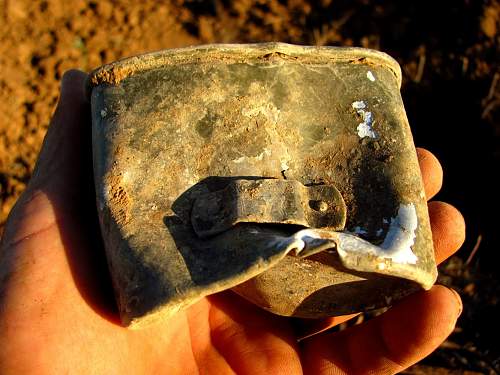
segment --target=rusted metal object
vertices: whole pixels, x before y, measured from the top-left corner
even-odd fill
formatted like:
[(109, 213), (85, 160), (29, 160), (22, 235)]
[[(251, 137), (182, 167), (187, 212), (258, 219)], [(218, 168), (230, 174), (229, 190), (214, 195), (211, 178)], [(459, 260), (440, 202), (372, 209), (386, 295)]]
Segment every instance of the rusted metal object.
[(350, 313), (383, 306), (416, 290), (430, 288), (437, 276), (426, 203), (416, 154), (399, 91), (401, 80), (400, 68), (392, 58), (380, 52), (355, 48), (306, 47), (272, 43), (249, 45), (213, 45), (163, 51), (135, 57), (106, 65), (91, 73), (88, 84), (92, 105), (94, 165), (97, 201), (103, 237), (123, 324), (137, 327), (156, 319), (167, 317), (207, 295), (230, 288), (247, 299), (268, 310), (281, 315), (314, 318)]

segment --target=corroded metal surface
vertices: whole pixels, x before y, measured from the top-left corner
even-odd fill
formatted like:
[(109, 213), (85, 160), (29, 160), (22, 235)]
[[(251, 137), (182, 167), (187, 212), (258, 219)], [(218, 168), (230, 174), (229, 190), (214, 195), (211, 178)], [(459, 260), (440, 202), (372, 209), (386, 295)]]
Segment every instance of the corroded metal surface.
[[(90, 76), (89, 87), (92, 101), (94, 161), (97, 201), (107, 255), (123, 323), (137, 327), (151, 320), (166, 317), (206, 295), (230, 288), (251, 301), (277, 314), (308, 317), (322, 317), (359, 311), (385, 305), (419, 288), (429, 288), (435, 280), (436, 272), (427, 208), (415, 150), (399, 91), (401, 77), (397, 63), (385, 54), (364, 49), (303, 47), (274, 44), (205, 46), (159, 52), (122, 61), (99, 68)], [(331, 228), (315, 229), (314, 220), (297, 223), (309, 229), (292, 225), (270, 225), (259, 220), (229, 220), (220, 224), (216, 231), (199, 235), (193, 225), (193, 207), (204, 207), (199, 197), (214, 197), (232, 189), (237, 181), (249, 184), (265, 178), (298, 182), (302, 186), (333, 186), (345, 203), (345, 226), (339, 221)], [(323, 209), (318, 199), (317, 213)], [(247, 218), (257, 212), (248, 210)]]

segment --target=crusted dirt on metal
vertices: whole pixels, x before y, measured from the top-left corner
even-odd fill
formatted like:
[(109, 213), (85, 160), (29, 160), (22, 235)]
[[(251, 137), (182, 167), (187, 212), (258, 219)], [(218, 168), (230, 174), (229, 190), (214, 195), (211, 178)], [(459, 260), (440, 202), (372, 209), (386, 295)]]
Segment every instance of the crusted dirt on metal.
[(126, 225), (130, 220), (130, 199), (125, 188), (121, 185), (121, 177), (112, 175), (107, 178), (107, 185), (109, 188), (109, 206), (112, 212), (112, 214), (117, 224), (122, 225)]
[[(236, 44), (218, 44), (160, 51), (127, 58), (101, 67), (92, 72), (89, 79), (89, 84), (93, 86), (104, 83), (117, 85), (124, 79), (132, 75), (136, 72), (153, 69), (167, 65), (192, 63), (195, 59), (202, 59), (205, 63), (209, 62), (244, 63), (251, 59), (271, 62), (276, 61), (296, 61), (300, 58), (300, 64), (312, 64), (323, 63), (325, 57), (329, 57), (333, 61), (367, 65), (375, 67), (383, 67), (390, 69), (401, 86), (401, 70), (396, 61), (382, 52), (352, 47), (338, 48), (333, 55), (328, 47), (305, 47), (275, 42), (264, 44), (246, 44), (254, 48), (250, 49), (241, 48)], [(361, 57), (353, 58), (353, 53), (361, 54)]]

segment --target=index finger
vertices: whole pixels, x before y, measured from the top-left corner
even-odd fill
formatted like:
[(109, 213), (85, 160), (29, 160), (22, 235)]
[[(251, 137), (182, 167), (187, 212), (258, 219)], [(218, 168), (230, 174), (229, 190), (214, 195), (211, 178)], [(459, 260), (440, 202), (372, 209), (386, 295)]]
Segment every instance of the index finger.
[(443, 178), (443, 170), (441, 165), (437, 158), (429, 151), (423, 148), (416, 148), (417, 155), (420, 168), (425, 192), (427, 200), (429, 200), (435, 196), (440, 190), (442, 186)]

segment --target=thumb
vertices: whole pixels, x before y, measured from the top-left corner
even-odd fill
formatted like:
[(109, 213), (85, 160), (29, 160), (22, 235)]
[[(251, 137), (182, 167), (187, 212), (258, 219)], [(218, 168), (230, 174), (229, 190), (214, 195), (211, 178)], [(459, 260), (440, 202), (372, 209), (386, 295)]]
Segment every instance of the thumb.
[[(108, 273), (98, 226), (92, 168), (92, 149), (90, 107), (85, 98), (84, 84), (87, 76), (83, 72), (72, 70), (63, 75), (60, 99), (43, 143), (33, 175), (26, 190), (16, 204), (7, 221), (0, 251), (0, 284), (2, 279), (2, 273), (7, 275), (22, 268), (23, 278), (47, 274), (47, 269), (56, 274), (50, 279), (59, 290), (59, 295), (63, 295), (59, 285), (65, 285), (70, 289), (75, 285), (88, 303), (108, 316), (114, 308)], [(44, 276), (45, 283), (44, 290), (53, 290), (48, 286), (49, 278)], [(29, 268), (18, 264), (33, 264)], [(0, 285), (0, 296), (2, 295), (2, 285)], [(32, 261), (34, 259), (45, 261)]]
[(89, 105), (84, 96), (84, 83), (87, 75), (81, 71), (72, 70), (65, 73), (62, 79), (60, 99), (43, 142), (39, 156), (31, 179), (25, 191), (21, 196), (12, 210), (7, 221), (3, 238), (3, 244), (16, 241), (47, 225), (55, 220), (56, 207), (70, 210), (75, 208), (76, 197), (82, 193), (82, 187), (89, 185), (89, 173), (91, 173), (91, 141)]
[(86, 100), (84, 86), (87, 75), (83, 72), (76, 70), (70, 70), (62, 77), (60, 99), (43, 143), (28, 189), (39, 189), (43, 186), (44, 190), (50, 187), (52, 189), (57, 187), (58, 193), (65, 195), (80, 182), (81, 172), (86, 170), (91, 157), (90, 150), (90, 114), (89, 104)]

